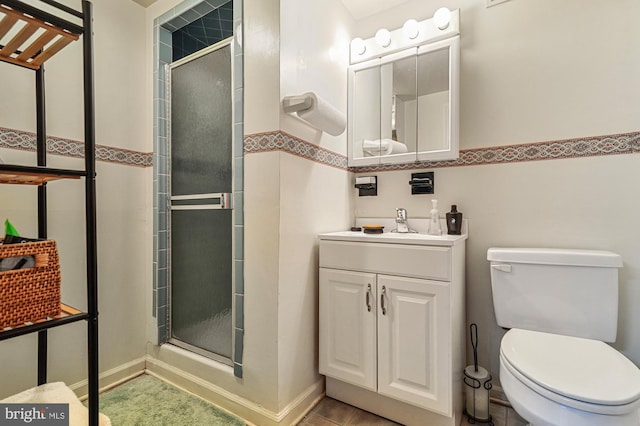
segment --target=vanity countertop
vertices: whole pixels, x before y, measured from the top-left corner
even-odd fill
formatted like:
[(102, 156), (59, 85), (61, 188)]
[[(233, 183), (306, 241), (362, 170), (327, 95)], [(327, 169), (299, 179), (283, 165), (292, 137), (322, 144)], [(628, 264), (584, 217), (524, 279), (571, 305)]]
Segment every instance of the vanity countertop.
[(386, 232), (379, 234), (367, 234), (361, 231), (341, 231), (321, 234), (317, 237), (321, 240), (331, 240), (361, 242), (381, 243), (398, 244), (420, 245), (439, 246), (452, 246), (461, 243), (467, 239), (467, 234), (459, 235), (444, 235), (436, 236), (423, 233), (408, 233)]
[(385, 232), (377, 234), (360, 231), (343, 231), (324, 233), (317, 236), (321, 240), (362, 242), (417, 245), (434, 246), (453, 246), (464, 242), (468, 237), (468, 222), (463, 218), (462, 235), (450, 235), (446, 234), (446, 225), (444, 219), (441, 220), (441, 228), (445, 230), (445, 234), (441, 235), (430, 235), (426, 233), (428, 223), (428, 219), (408, 219), (409, 228), (418, 232), (406, 233), (391, 232), (396, 229), (395, 220), (390, 218), (356, 218), (355, 225), (361, 227), (367, 224), (376, 224), (384, 227)]

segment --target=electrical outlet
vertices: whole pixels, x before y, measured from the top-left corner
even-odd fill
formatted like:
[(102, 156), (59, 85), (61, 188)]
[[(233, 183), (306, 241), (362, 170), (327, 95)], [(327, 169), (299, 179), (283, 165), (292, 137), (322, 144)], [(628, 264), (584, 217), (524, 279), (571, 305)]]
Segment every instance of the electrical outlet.
[(491, 7), (505, 2), (510, 0), (486, 0), (486, 7)]

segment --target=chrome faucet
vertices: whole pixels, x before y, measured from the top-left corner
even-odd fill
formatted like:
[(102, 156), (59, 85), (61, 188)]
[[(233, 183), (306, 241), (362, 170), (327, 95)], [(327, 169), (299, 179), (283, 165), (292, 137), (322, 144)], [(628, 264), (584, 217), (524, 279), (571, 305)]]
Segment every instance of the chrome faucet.
[(397, 227), (395, 231), (399, 233), (404, 233), (415, 232), (408, 227), (407, 220), (407, 213), (406, 209), (402, 208), (396, 208), (396, 221)]

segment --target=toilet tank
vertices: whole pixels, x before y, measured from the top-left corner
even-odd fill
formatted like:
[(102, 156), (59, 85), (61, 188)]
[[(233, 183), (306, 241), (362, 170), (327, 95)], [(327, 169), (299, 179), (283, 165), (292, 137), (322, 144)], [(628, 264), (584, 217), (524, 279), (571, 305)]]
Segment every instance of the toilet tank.
[(613, 252), (569, 249), (517, 248), (490, 248), (486, 256), (490, 263), (492, 289), (495, 312), (498, 325), (505, 328), (518, 328), (586, 338), (608, 342), (614, 342), (616, 338), (618, 313), (618, 268), (622, 267), (622, 258)]

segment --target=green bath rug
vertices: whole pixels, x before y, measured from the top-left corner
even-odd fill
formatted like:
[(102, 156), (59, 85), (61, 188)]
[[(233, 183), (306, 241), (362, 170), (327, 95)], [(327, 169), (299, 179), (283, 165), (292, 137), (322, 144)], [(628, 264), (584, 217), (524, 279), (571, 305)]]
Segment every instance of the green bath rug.
[(244, 426), (245, 422), (236, 417), (223, 411), (195, 396), (174, 387), (152, 376), (145, 374), (100, 395), (100, 411), (109, 417), (113, 426), (202, 426), (233, 425)]

